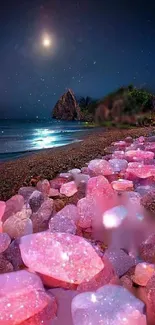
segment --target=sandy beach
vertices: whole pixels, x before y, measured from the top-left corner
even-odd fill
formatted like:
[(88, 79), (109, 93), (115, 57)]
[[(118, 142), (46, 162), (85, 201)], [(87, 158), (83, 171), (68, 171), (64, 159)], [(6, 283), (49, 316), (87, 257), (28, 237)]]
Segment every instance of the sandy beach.
[(149, 135), (155, 128), (146, 127), (144, 128), (138, 128), (123, 130), (112, 129), (112, 130), (94, 131), (83, 139), (83, 141), (62, 147), (51, 149), (43, 150), (18, 159), (0, 164), (0, 200), (5, 200), (9, 199), (12, 195), (16, 194), (21, 186), (30, 184), (35, 183), (35, 179), (47, 178), (49, 180), (54, 178), (58, 173), (66, 171), (73, 168), (80, 168), (84, 166), (87, 162), (94, 158), (103, 156), (105, 153), (105, 148), (113, 142), (118, 140), (122, 140), (128, 136), (137, 137), (142, 135), (145, 136)]

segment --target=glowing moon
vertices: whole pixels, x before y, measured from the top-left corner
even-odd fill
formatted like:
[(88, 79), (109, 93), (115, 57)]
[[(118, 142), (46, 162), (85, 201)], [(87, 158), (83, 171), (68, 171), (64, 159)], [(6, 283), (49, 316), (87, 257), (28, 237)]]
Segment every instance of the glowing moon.
[(42, 45), (45, 47), (50, 47), (51, 45), (51, 41), (50, 37), (47, 36), (43, 38)]

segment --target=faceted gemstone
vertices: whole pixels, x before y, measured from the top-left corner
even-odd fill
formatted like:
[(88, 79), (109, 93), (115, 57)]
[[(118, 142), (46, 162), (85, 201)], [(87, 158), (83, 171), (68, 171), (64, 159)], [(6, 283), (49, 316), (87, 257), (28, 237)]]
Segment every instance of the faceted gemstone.
[(6, 203), (4, 201), (0, 201), (0, 221), (2, 218), (6, 207)]
[(21, 187), (18, 192), (18, 194), (23, 196), (25, 201), (26, 202), (27, 202), (32, 194), (35, 190), (35, 188), (30, 186), (26, 186), (28, 187)]
[(60, 190), (61, 186), (69, 181), (71, 179), (69, 179), (65, 177), (60, 177), (60, 176), (50, 181), (50, 184), (52, 188)]
[(36, 188), (37, 186), (37, 190), (43, 193), (43, 195), (48, 196), (49, 194), (50, 189), (51, 187), (49, 181), (46, 179), (42, 180), (44, 181), (40, 181), (38, 182)]
[(139, 253), (141, 258), (145, 261), (149, 263), (155, 263), (155, 234), (150, 235), (140, 246), (139, 251)]
[(36, 190), (32, 193), (32, 194), (29, 199), (29, 204), (32, 210), (32, 212), (37, 212), (37, 211), (40, 207), (42, 204), (44, 200), (44, 196), (43, 195), (40, 191)]
[(32, 222), (33, 226), (33, 232), (38, 232), (43, 231), (48, 229), (48, 225), (49, 221), (51, 218), (53, 212), (54, 202), (52, 199), (48, 199), (44, 201), (41, 206), (36, 213), (33, 213), (31, 217)]
[(74, 181), (72, 181), (67, 183), (66, 183), (62, 185), (60, 189), (60, 193), (68, 197), (70, 197), (74, 195), (76, 193), (77, 193), (78, 190), (76, 185)]
[(106, 285), (94, 292), (90, 292), (82, 293), (73, 298), (71, 307), (73, 320), (73, 325), (101, 325), (99, 324), (108, 325), (122, 325), (126, 324), (135, 325), (146, 325), (146, 317), (143, 313), (144, 307), (144, 303), (138, 299), (133, 296), (128, 290), (120, 286), (114, 285)]
[(6, 202), (6, 206), (5, 211), (3, 215), (2, 220), (3, 222), (9, 218), (11, 216), (17, 212), (21, 210), (24, 205), (24, 200), (23, 196), (19, 195), (16, 195), (12, 197), (7, 201)]
[(23, 260), (26, 266), (35, 271), (41, 274), (44, 282), (50, 286), (69, 287), (73, 285), (78, 285), (87, 279), (88, 281), (92, 278), (103, 269), (103, 263), (101, 259), (97, 254), (91, 245), (84, 239), (80, 237), (64, 233), (57, 233), (44, 232), (22, 237), (20, 247)]
[(6, 257), (1, 254), (0, 255), (0, 274), (11, 272), (13, 271), (13, 265), (8, 261)]
[(12, 242), (4, 253), (4, 255), (9, 262), (13, 265), (14, 271), (18, 270), (23, 267), (24, 264), (23, 263), (20, 250), (19, 245), (20, 241), (21, 240), (17, 239), (13, 241)]
[(0, 253), (4, 252), (8, 247), (10, 245), (11, 239), (7, 233), (0, 233)]
[(16, 271), (18, 272), (13, 272), (0, 275), (0, 319), (2, 324), (9, 324), (7, 325), (19, 324), (40, 312), (48, 305), (49, 301), (49, 295), (47, 295), (44, 289), (41, 281), (38, 276), (32, 273), (25, 271)]
[(106, 228), (116, 228), (120, 226), (125, 218), (127, 217), (128, 212), (124, 205), (120, 206), (122, 205), (118, 206), (116, 206), (110, 209), (111, 210), (106, 210), (106, 211), (103, 215), (103, 224), (105, 227)]
[(77, 204), (78, 213), (79, 217), (78, 226), (80, 226), (82, 228), (88, 228), (92, 226), (92, 220), (94, 213), (94, 211), (92, 205), (92, 200), (86, 197), (81, 199), (80, 199)]
[(14, 215), (13, 215), (7, 219), (3, 224), (3, 232), (5, 232), (13, 239), (15, 239), (25, 235), (30, 234), (33, 232), (32, 222), (29, 218), (21, 219), (18, 216)]
[(75, 235), (77, 229), (75, 223), (70, 219), (66, 217), (58, 215), (55, 215), (49, 222), (49, 228), (50, 232), (67, 233), (69, 233)]
[(94, 291), (98, 289), (104, 285), (109, 284), (116, 276), (116, 274), (112, 265), (109, 261), (109, 260), (104, 257), (102, 257), (103, 264), (104, 266), (103, 270), (102, 270), (96, 275), (91, 279), (89, 280), (91, 281), (86, 280), (79, 285), (77, 289), (79, 292)]
[(76, 223), (77, 223), (79, 219), (78, 208), (73, 204), (69, 204), (67, 205), (56, 214), (55, 216), (58, 216), (63, 218), (67, 218), (75, 222)]
[(111, 184), (114, 190), (121, 191), (125, 191), (134, 189), (133, 188), (133, 182), (125, 179), (120, 179), (117, 181), (113, 181)]
[(136, 265), (135, 272), (133, 276), (132, 277), (133, 281), (137, 284), (141, 286), (146, 286), (148, 282), (151, 278), (153, 275), (154, 274), (155, 276), (155, 265), (143, 262), (144, 263), (140, 263)]
[(116, 273), (119, 277), (125, 274), (131, 267), (135, 265), (135, 259), (134, 259), (123, 251), (124, 250), (118, 249), (109, 249), (111, 248), (107, 249), (104, 256), (110, 261), (113, 266)]
[(109, 163), (108, 161), (101, 159), (95, 159), (91, 161), (90, 161), (88, 165), (88, 169), (92, 172), (93, 172), (94, 176), (103, 175), (111, 175), (113, 172), (112, 168)]
[(127, 166), (128, 166), (128, 162), (124, 159), (118, 159), (114, 158), (116, 159), (110, 159), (109, 161), (110, 165), (112, 168), (114, 172), (119, 172), (125, 170), (126, 170)]
[(99, 196), (103, 198), (109, 197), (113, 196), (114, 193), (110, 184), (107, 179), (104, 176), (100, 175), (102, 176), (93, 177), (88, 180), (87, 189), (87, 197), (94, 197)]

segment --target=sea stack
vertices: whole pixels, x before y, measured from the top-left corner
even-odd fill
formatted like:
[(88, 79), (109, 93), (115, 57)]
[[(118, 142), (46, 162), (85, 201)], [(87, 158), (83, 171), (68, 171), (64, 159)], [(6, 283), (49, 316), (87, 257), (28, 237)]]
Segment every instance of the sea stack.
[(53, 118), (63, 120), (79, 120), (81, 119), (81, 115), (80, 108), (78, 105), (77, 101), (73, 92), (71, 89), (68, 89), (68, 91), (62, 95), (56, 104), (53, 110), (52, 115)]

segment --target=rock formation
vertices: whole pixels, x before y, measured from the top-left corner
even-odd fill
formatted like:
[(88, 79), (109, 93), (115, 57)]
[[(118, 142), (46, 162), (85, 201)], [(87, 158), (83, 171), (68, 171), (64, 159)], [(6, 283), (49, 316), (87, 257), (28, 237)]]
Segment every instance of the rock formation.
[(56, 104), (53, 110), (52, 115), (53, 118), (63, 120), (80, 120), (81, 118), (81, 116), (80, 107), (79, 107), (73, 92), (70, 88), (65, 94), (63, 94)]

